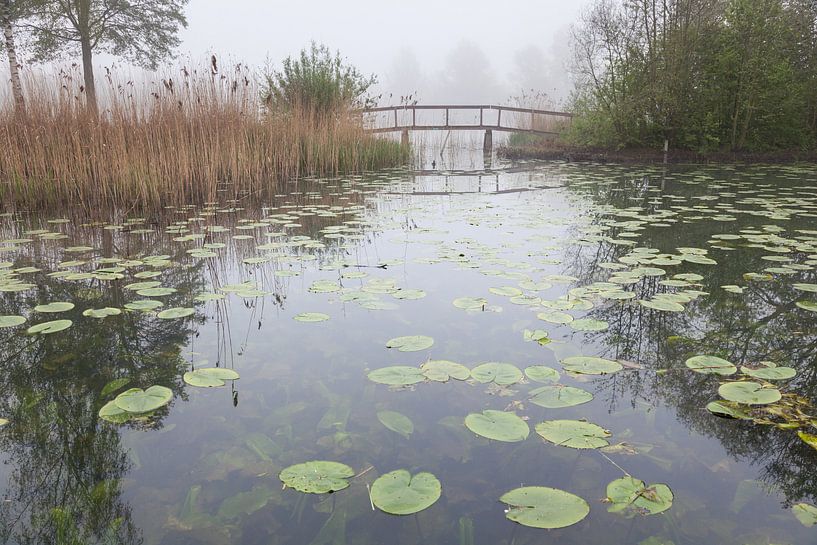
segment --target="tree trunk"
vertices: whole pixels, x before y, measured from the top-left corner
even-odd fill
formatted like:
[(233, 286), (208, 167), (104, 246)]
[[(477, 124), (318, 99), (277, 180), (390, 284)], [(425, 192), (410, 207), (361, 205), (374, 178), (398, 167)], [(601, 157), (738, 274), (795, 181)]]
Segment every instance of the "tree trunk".
[(2, 21), (2, 25), (6, 50), (9, 64), (12, 90), (15, 106), (15, 111), (19, 114), (24, 112), (25, 104), (15, 46), (11, 16), (11, 0), (2, 0), (2, 6), (0, 6), (0, 18)]
[(81, 43), (83, 70), (84, 84), (86, 99), (86, 104), (88, 108), (94, 115), (98, 115), (98, 107), (93, 69), (92, 48), (91, 50), (90, 38), (86, 36), (81, 36)]

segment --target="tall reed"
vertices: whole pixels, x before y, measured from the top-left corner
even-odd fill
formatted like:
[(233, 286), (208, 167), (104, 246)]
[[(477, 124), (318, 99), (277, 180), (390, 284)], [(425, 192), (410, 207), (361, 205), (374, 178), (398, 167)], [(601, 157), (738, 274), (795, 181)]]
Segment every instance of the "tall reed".
[(5, 207), (52, 208), (66, 205), (79, 206), (91, 211), (115, 207), (121, 209), (147, 209), (170, 205), (207, 202), (275, 191), (278, 182), (304, 175), (329, 175), (395, 166), (408, 160), (408, 151), (395, 142), (367, 135), (354, 112), (340, 110), (328, 115), (297, 109), (285, 112), (264, 111), (260, 106), (258, 83), (245, 65), (236, 64), (222, 71), (214, 58), (206, 68), (190, 69), (183, 67), (152, 82), (125, 78), (122, 73), (106, 72), (100, 94), (101, 114), (96, 117), (83, 106), (81, 79), (75, 66), (53, 74), (27, 72), (26, 77), (27, 104), (25, 115), (16, 115), (9, 101), (0, 110), (0, 197)]

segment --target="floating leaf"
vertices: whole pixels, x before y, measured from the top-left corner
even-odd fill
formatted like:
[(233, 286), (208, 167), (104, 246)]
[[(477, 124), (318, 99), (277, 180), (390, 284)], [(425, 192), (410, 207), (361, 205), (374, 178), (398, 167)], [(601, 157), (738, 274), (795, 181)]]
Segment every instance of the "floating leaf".
[(717, 374), (723, 376), (728, 376), (737, 372), (737, 367), (730, 362), (719, 357), (708, 355), (699, 355), (687, 359), (685, 363), (686, 367), (698, 373), (705, 374)]
[(488, 289), (492, 294), (508, 297), (514, 297), (522, 295), (522, 290), (518, 288), (510, 286), (504, 287), (492, 287)]
[(83, 316), (101, 319), (104, 318), (121, 314), (121, 310), (117, 308), (110, 307), (106, 307), (101, 309), (88, 309), (83, 312)]
[(817, 524), (817, 507), (806, 503), (798, 503), (793, 505), (791, 509), (798, 521), (806, 527), (811, 527)]
[(144, 413), (153, 411), (169, 403), (172, 398), (172, 392), (169, 388), (162, 386), (155, 385), (143, 390), (136, 388), (130, 389), (120, 394), (115, 398), (114, 403), (118, 408), (129, 413)]
[(470, 376), (470, 370), (462, 364), (445, 360), (430, 360), (422, 364), (420, 368), (425, 377), (436, 382), (446, 382), (451, 378), (458, 380), (467, 380)]
[(430, 348), (434, 343), (434, 339), (431, 337), (419, 335), (413, 336), (404, 336), (391, 339), (386, 343), (386, 348), (396, 348), (401, 352), (410, 352), (424, 350)]
[(481, 413), (472, 413), (465, 417), (465, 424), (467, 428), (478, 435), (490, 439), (506, 442), (516, 442), (525, 440), (529, 434), (529, 426), (525, 421), (514, 413), (494, 410), (485, 410)]
[(795, 303), (797, 307), (807, 311), (813, 312), (817, 312), (817, 302), (813, 301), (799, 301)]
[(293, 465), (280, 472), (279, 477), (285, 486), (292, 488), (301, 492), (317, 494), (334, 492), (347, 488), (349, 484), (348, 479), (354, 476), (352, 468), (344, 464), (332, 461), (311, 461)]
[(615, 361), (598, 357), (584, 356), (574, 356), (563, 359), (561, 363), (565, 370), (573, 373), (599, 375), (615, 373), (623, 369), (621, 364)]
[(387, 513), (397, 515), (410, 515), (426, 509), (435, 503), (441, 497), (441, 485), (439, 481), (433, 474), (426, 472), (418, 473), (412, 476), (409, 471), (401, 469), (382, 475), (375, 480), (371, 487), (371, 500), (376, 507)]
[(124, 306), (126, 309), (136, 311), (148, 311), (165, 306), (162, 302), (154, 300), (138, 300), (125, 304)]
[(378, 420), (388, 429), (397, 433), (408, 439), (410, 435), (414, 432), (414, 427), (413, 423), (407, 416), (395, 411), (378, 411), (377, 416)]
[(195, 387), (219, 387), (225, 385), (225, 380), (236, 380), (240, 378), (239, 374), (235, 370), (217, 367), (211, 367), (209, 368), (202, 368), (186, 372), (183, 376), (184, 382)]
[(751, 377), (769, 381), (782, 380), (787, 380), (795, 377), (797, 373), (795, 369), (788, 367), (764, 367), (753, 369), (743, 366), (745, 367), (741, 367), (741, 372)]
[(813, 448), (817, 450), (817, 435), (809, 434), (800, 430), (797, 433), (800, 439), (807, 444)]
[(547, 408), (561, 408), (579, 405), (590, 401), (594, 398), (591, 393), (579, 388), (556, 384), (541, 387), (533, 390), (529, 393), (530, 397), (530, 402), (539, 406)]
[(65, 330), (70, 327), (74, 323), (70, 320), (65, 319), (63, 320), (58, 320), (41, 323), (30, 327), (26, 330), (28, 334), (50, 334)]
[(462, 297), (454, 300), (453, 303), (455, 307), (466, 310), (482, 310), (488, 303), (487, 299), (482, 298)]
[(48, 304), (34, 306), (34, 310), (37, 312), (46, 313), (56, 313), (65, 312), (70, 310), (74, 308), (75, 304), (68, 302), (54, 302)]
[(584, 318), (575, 320), (570, 323), (570, 327), (577, 331), (587, 331), (591, 332), (598, 331), (603, 331), (608, 329), (608, 322), (594, 319)]
[(181, 307), (176, 307), (167, 309), (158, 313), (157, 317), (161, 319), (175, 319), (182, 318), (195, 314), (195, 308)]
[(391, 294), (394, 298), (404, 300), (415, 300), (420, 299), (426, 297), (426, 292), (422, 290), (416, 289), (399, 289)]
[(556, 445), (579, 449), (588, 449), (604, 447), (609, 444), (606, 438), (610, 437), (612, 433), (597, 425), (589, 422), (578, 420), (552, 420), (541, 422), (535, 426), (536, 432), (546, 440)]
[(405, 366), (389, 366), (371, 371), (368, 375), (369, 380), (382, 384), (398, 386), (402, 386), (416, 384), (425, 380), (426, 378), (421, 369), (415, 367)]
[(100, 398), (105, 398), (110, 394), (120, 389), (131, 382), (131, 379), (127, 377), (122, 377), (124, 378), (114, 379), (104, 386), (100, 394)]
[(574, 321), (574, 317), (571, 315), (566, 313), (555, 311), (551, 311), (549, 312), (542, 312), (537, 314), (537, 318), (544, 321), (551, 323), (558, 324), (568, 324)]
[(760, 383), (752, 382), (730, 382), (720, 386), (718, 390), (719, 395), (727, 400), (750, 405), (763, 405), (773, 403), (779, 401), (782, 396), (780, 391), (774, 388), (765, 388)]
[(130, 420), (133, 416), (132, 414), (120, 408), (116, 404), (114, 399), (103, 406), (98, 413), (98, 416), (103, 420), (116, 424), (122, 424)]
[(652, 300), (639, 300), (638, 303), (643, 306), (655, 310), (669, 312), (680, 312), (686, 309), (679, 303), (664, 299), (654, 299)]
[(562, 490), (548, 487), (534, 486), (516, 488), (501, 496), (500, 501), (510, 506), (505, 515), (508, 519), (523, 525), (536, 528), (551, 529), (563, 528), (578, 523), (586, 517), (590, 509), (588, 503), (580, 497)]
[(306, 312), (298, 314), (293, 317), (294, 320), (302, 322), (309, 322), (309, 323), (326, 321), (330, 319), (329, 315), (323, 313), (313, 312)]
[(667, 484), (653, 484), (646, 486), (644, 482), (628, 475), (610, 482), (607, 486), (607, 502), (612, 503), (607, 511), (618, 513), (632, 513), (646, 515), (654, 515), (665, 511), (671, 507), (673, 500), (673, 494)]
[(559, 381), (560, 375), (556, 370), (546, 366), (540, 365), (533, 366), (525, 367), (524, 373), (529, 379), (537, 382), (548, 383), (554, 383)]
[(714, 401), (707, 404), (706, 409), (718, 416), (729, 418), (742, 419), (751, 419), (751, 416), (737, 404), (733, 405), (727, 401)]
[(0, 317), (0, 328), (4, 328), (13, 327), (20, 325), (26, 322), (26, 318), (22, 316), (14, 315), (4, 315)]
[(471, 370), (471, 375), (477, 382), (484, 383), (493, 382), (501, 386), (513, 384), (522, 380), (523, 376), (522, 372), (515, 366), (509, 363), (497, 362), (486, 362), (476, 367)]

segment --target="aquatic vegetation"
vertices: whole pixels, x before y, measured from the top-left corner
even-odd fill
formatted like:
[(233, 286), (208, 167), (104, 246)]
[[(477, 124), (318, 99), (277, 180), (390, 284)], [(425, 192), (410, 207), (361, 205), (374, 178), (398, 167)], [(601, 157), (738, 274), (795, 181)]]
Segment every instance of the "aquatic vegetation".
[(628, 515), (632, 514), (651, 515), (662, 513), (672, 507), (673, 493), (666, 484), (655, 484), (647, 485), (642, 481), (628, 475), (615, 480), (608, 484), (605, 501), (611, 504), (607, 511)]
[(208, 368), (201, 368), (191, 371), (186, 372), (183, 376), (184, 382), (192, 386), (199, 387), (220, 387), (225, 385), (225, 380), (236, 380), (240, 378), (239, 374), (235, 370), (217, 367), (210, 367)]
[(524, 420), (514, 413), (492, 410), (485, 410), (480, 413), (472, 413), (466, 416), (464, 423), (467, 428), (476, 434), (489, 439), (505, 442), (516, 442), (525, 440), (528, 436), (530, 432), (528, 425)]
[(556, 384), (537, 388), (529, 392), (530, 397), (529, 401), (536, 405), (547, 408), (561, 408), (574, 406), (589, 402), (593, 399), (593, 395), (589, 392), (580, 388)]
[(512, 490), (502, 495), (499, 501), (510, 506), (505, 515), (508, 519), (523, 525), (535, 528), (554, 529), (567, 527), (577, 523), (584, 519), (590, 511), (588, 503), (580, 497), (565, 491), (553, 488), (540, 486), (528, 486)]
[(510, 363), (498, 362), (486, 362), (471, 369), (471, 375), (474, 380), (481, 383), (494, 383), (500, 386), (507, 386), (517, 383), (523, 379), (523, 373), (519, 368)]
[(419, 335), (412, 336), (404, 336), (391, 339), (386, 343), (386, 348), (395, 348), (401, 352), (411, 352), (424, 350), (430, 348), (434, 343), (434, 339), (431, 337)]
[(387, 513), (397, 515), (410, 515), (426, 509), (435, 503), (441, 496), (441, 483), (432, 473), (423, 472), (412, 475), (408, 470), (401, 469), (384, 474), (379, 477), (371, 484), (371, 500), (374, 506)]
[(609, 445), (607, 440), (612, 434), (607, 430), (593, 423), (577, 420), (552, 420), (542, 422), (535, 425), (535, 431), (547, 441), (556, 445), (579, 449), (595, 449)]
[(414, 431), (414, 424), (408, 417), (396, 411), (377, 411), (377, 419), (388, 429), (403, 436), (407, 440)]
[(289, 466), (280, 472), (279, 477), (286, 487), (292, 488), (300, 492), (315, 494), (321, 494), (334, 492), (345, 489), (349, 486), (348, 480), (356, 474), (348, 465), (332, 461), (310, 461)]

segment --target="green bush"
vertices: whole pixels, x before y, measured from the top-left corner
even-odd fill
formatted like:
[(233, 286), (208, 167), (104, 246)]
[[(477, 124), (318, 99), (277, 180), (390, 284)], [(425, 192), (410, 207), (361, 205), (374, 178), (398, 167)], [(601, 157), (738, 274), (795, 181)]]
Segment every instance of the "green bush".
[(368, 91), (376, 82), (375, 76), (365, 76), (355, 67), (347, 63), (338, 52), (333, 54), (326, 46), (312, 42), (310, 48), (301, 50), (299, 57), (288, 57), (283, 61), (281, 70), (272, 70), (264, 74), (264, 82), (261, 93), (264, 104), (268, 109), (289, 111), (299, 109), (312, 113), (325, 114), (348, 108), (360, 108), (374, 105), (374, 99), (368, 95)]

